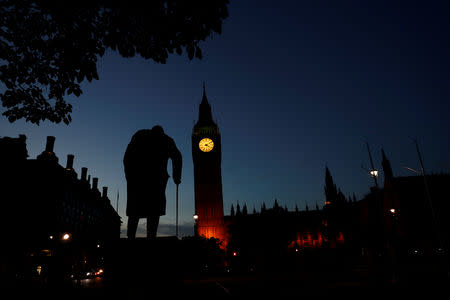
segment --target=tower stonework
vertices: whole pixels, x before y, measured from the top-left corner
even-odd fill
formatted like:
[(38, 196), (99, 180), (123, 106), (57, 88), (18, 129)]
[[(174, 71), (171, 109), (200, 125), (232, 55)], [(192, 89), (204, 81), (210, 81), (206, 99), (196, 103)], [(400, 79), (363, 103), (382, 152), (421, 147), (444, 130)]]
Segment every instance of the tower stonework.
[(198, 120), (194, 126), (192, 134), (192, 153), (194, 168), (195, 202), (195, 215), (197, 216), (195, 230), (195, 235), (207, 238), (216, 238), (221, 240), (225, 243), (225, 235), (221, 168), (221, 136), (217, 124), (213, 121), (212, 116), (211, 108), (206, 96), (205, 88), (203, 85), (203, 95), (199, 110), (199, 116)]

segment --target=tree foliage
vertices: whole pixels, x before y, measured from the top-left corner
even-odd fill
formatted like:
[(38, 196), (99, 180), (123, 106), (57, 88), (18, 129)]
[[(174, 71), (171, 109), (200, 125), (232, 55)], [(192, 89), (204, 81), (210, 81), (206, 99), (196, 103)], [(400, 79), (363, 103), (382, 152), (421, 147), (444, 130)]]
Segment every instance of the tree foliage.
[(227, 0), (157, 0), (145, 1), (146, 7), (136, 7), (132, 1), (122, 1), (120, 6), (107, 6), (108, 1), (94, 0), (85, 3), (69, 0), (62, 1), (36, 0), (0, 0), (0, 98), (5, 109), (3, 114), (11, 122), (22, 118), (37, 124), (45, 119), (58, 123), (62, 121), (68, 125), (71, 121), (72, 104), (65, 102), (65, 97), (72, 94), (78, 97), (82, 94), (80, 83), (99, 79), (96, 62), (109, 48), (124, 57), (139, 55), (146, 59), (151, 59), (158, 63), (165, 63), (169, 55), (186, 53), (189, 59), (202, 58), (200, 42), (215, 33), (221, 34), (223, 20), (228, 16)]

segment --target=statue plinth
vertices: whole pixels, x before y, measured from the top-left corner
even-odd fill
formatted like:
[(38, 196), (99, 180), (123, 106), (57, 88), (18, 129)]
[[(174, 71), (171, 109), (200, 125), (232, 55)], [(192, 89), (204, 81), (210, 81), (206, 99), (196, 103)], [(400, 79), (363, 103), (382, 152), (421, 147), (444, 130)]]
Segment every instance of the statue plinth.
[(121, 239), (108, 244), (105, 258), (105, 269), (104, 273), (105, 287), (108, 289), (134, 289), (145, 290), (151, 294), (156, 293), (171, 294), (175, 293), (182, 284), (182, 272), (181, 261), (182, 257), (181, 248), (181, 241), (174, 237), (163, 237), (153, 240), (138, 238), (133, 240), (125, 239)]

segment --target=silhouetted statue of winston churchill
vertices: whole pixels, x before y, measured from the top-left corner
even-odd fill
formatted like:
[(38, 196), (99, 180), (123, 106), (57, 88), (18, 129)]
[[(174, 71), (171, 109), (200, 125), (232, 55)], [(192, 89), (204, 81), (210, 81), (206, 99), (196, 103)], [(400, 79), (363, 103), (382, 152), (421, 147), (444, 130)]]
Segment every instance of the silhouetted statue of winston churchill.
[(166, 135), (161, 126), (157, 125), (150, 130), (146, 129), (137, 131), (133, 136), (126, 150), (123, 161), (127, 183), (127, 206), (126, 213), (128, 217), (128, 229), (127, 234), (129, 239), (135, 239), (139, 218), (147, 218), (147, 238), (155, 239), (160, 216), (166, 215), (166, 200), (165, 191), (168, 178), (167, 167), (168, 159), (171, 158), (173, 168), (172, 172), (174, 182), (178, 185), (181, 181), (182, 157), (172, 138)]

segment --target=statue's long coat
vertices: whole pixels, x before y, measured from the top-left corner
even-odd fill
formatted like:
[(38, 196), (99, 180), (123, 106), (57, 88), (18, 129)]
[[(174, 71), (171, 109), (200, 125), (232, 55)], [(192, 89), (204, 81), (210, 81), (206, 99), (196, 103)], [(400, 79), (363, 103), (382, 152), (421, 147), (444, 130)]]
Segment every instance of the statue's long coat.
[(165, 191), (168, 178), (167, 167), (168, 159), (171, 158), (173, 169), (173, 176), (175, 181), (181, 179), (182, 159), (181, 154), (174, 143), (173, 139), (163, 133), (157, 133), (152, 130), (138, 130), (133, 136), (126, 150), (123, 160), (127, 182), (127, 207), (126, 212), (127, 216), (142, 217), (166, 215), (166, 202)]

